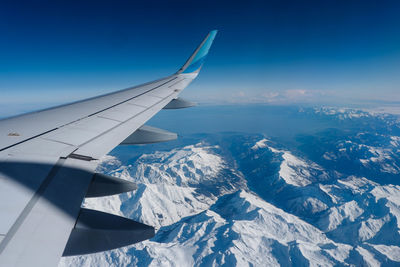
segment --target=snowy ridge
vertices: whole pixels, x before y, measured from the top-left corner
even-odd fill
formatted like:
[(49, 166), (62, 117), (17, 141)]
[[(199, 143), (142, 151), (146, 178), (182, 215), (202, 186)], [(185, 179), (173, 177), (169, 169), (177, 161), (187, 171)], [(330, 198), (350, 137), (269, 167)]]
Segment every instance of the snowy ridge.
[(394, 177), (400, 173), (399, 141), (398, 136), (390, 135), (363, 133), (359, 133), (355, 136), (351, 136), (348, 140), (344, 139), (336, 140), (326, 149), (322, 155), (323, 160), (341, 164), (338, 166), (346, 166), (350, 165), (352, 170), (362, 169), (365, 173), (372, 172), (379, 177), (388, 174)]
[[(371, 155), (371, 157), (367, 159), (360, 159), (360, 162), (365, 166), (369, 166), (373, 164), (377, 164), (380, 168), (379, 168), (381, 172), (385, 172), (395, 174), (399, 174), (400, 172), (400, 167), (395, 164), (391, 163), (393, 153), (391, 149), (386, 149), (374, 147), (363, 145), (359, 145), (360, 148), (365, 147), (366, 147)], [(395, 141), (391, 141), (392, 144), (396, 144)]]
[(279, 177), (283, 179), (287, 183), (299, 187), (306, 186), (312, 183), (315, 176), (315, 173), (312, 174), (311, 172), (317, 172), (322, 173), (323, 171), (321, 167), (316, 164), (312, 162), (307, 162), (302, 159), (298, 158), (288, 151), (280, 150), (272, 147), (267, 144), (269, 140), (264, 138), (257, 142), (251, 149), (255, 151), (263, 148), (267, 148), (274, 153), (280, 155), (283, 159), (280, 165), (279, 172)]
[(197, 184), (213, 178), (217, 176), (221, 169), (225, 167), (225, 162), (221, 157), (212, 151), (219, 148), (218, 147), (199, 144), (187, 146), (179, 149), (174, 149), (168, 152), (156, 152), (152, 154), (145, 154), (140, 157), (133, 166), (128, 166), (127, 170), (134, 180), (138, 182), (157, 184), (164, 183), (181, 186), (187, 186), (190, 184)]
[(314, 108), (315, 113), (318, 114), (335, 117), (341, 120), (350, 119), (356, 119), (364, 117), (369, 117), (373, 115), (368, 112), (356, 109), (348, 108), (327, 107), (322, 107), (320, 108)]

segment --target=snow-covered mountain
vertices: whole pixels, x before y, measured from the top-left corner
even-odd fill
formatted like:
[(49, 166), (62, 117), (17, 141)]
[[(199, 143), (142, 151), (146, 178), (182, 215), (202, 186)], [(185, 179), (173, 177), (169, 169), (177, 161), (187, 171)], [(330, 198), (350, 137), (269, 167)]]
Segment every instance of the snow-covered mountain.
[[(399, 172), (399, 136), (388, 134), (362, 132), (358, 130), (344, 135), (333, 135), (328, 130), (322, 139), (320, 134), (299, 138), (297, 146), (284, 145), (261, 135), (238, 134), (212, 135), (190, 138), (196, 142), (154, 152), (150, 150), (131, 161), (119, 158), (117, 152), (112, 156), (106, 156), (99, 167), (99, 171), (134, 181), (140, 185), (135, 192), (114, 196), (86, 200), (84, 206), (125, 216), (156, 227), (157, 232), (154, 238), (134, 245), (105, 252), (61, 259), (60, 266), (218, 266), (275, 266), (400, 266), (400, 187), (394, 179)], [(355, 116), (353, 112), (344, 116), (345, 111), (317, 110), (314, 114), (320, 115), (325, 112), (326, 116), (341, 115), (340, 120), (363, 120), (371, 115)], [(336, 166), (347, 164), (346, 172)], [(305, 149), (305, 139), (312, 148)]]

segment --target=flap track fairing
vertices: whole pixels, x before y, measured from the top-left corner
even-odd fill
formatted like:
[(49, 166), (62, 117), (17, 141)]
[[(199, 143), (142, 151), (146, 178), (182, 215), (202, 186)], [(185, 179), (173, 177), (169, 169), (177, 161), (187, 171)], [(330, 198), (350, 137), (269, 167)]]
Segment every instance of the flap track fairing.
[(94, 210), (82, 208), (74, 228), (72, 231), (62, 256), (71, 256), (94, 253), (113, 249), (133, 244), (151, 238), (155, 235), (155, 228), (123, 217), (110, 214)]
[(177, 98), (172, 100), (162, 109), (178, 109), (191, 107), (196, 106), (196, 103), (188, 101), (179, 97)]
[(177, 139), (177, 134), (164, 130), (144, 125), (138, 129), (121, 143), (121, 145), (147, 144), (153, 143), (164, 142), (173, 140)]
[(89, 188), (85, 197), (89, 198), (92, 197), (99, 197), (106, 196), (123, 193), (132, 191), (137, 189), (137, 185), (135, 183), (121, 179), (110, 176), (104, 174), (96, 173), (93, 178), (92, 182), (89, 187)]

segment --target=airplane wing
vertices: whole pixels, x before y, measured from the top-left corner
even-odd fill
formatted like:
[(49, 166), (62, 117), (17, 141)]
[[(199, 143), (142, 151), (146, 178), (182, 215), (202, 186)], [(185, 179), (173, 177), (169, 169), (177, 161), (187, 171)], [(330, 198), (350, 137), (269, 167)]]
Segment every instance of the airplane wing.
[(171, 140), (176, 138), (176, 134), (152, 127), (143, 125), (152, 117), (163, 108), (172, 109), (189, 107), (194, 104), (178, 97), (181, 91), (196, 78), (217, 32), (211, 31), (180, 70), (171, 76), (141, 85), (112, 93), (40, 111), (0, 120), (0, 266), (56, 266), (61, 256), (78, 255), (107, 250), (135, 243), (154, 236), (154, 228), (126, 218), (80, 207), (85, 197), (98, 197), (130, 191), (137, 187), (134, 183), (94, 172), (99, 159), (120, 144), (141, 144)]

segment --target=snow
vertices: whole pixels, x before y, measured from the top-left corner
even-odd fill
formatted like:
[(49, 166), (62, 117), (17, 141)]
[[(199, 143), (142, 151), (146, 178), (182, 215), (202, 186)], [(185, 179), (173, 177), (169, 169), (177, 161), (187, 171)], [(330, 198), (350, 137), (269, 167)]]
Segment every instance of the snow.
[(397, 218), (397, 224), (400, 229), (400, 186), (391, 185), (387, 185), (385, 186), (376, 186), (371, 192), (371, 193), (375, 198), (377, 202), (381, 199), (387, 200), (385, 206), (389, 208), (390, 212)]
[(350, 189), (351, 190), (353, 194), (361, 194), (367, 192), (370, 188), (374, 186), (378, 186), (378, 184), (367, 179), (363, 177), (358, 177), (351, 175), (353, 176), (348, 176), (347, 178), (338, 180), (338, 183), (346, 187), (346, 189)]
[[(349, 148), (352, 149), (355, 147), (360, 150), (366, 149), (368, 152), (367, 156), (363, 156), (366, 158), (360, 158), (358, 159), (363, 166), (368, 167), (373, 166), (377, 166), (381, 172), (389, 173), (394, 174), (400, 174), (400, 168), (397, 164), (392, 161), (395, 153), (391, 148), (385, 148), (370, 146), (363, 144), (353, 144), (353, 146)], [(393, 145), (396, 144), (392, 141), (389, 142)], [(389, 138), (392, 140), (394, 139)]]
[(388, 215), (381, 219), (376, 219), (370, 218), (365, 221), (361, 222), (361, 225), (358, 231), (359, 232), (359, 236), (362, 241), (365, 241), (370, 239), (374, 237), (381, 229), (385, 223), (389, 221), (389, 217)]
[(181, 186), (187, 186), (192, 183), (199, 183), (211, 179), (216, 176), (223, 167), (225, 163), (221, 157), (213, 153), (212, 150), (218, 148), (217, 146), (204, 146), (199, 143), (199, 144), (187, 146), (180, 149), (174, 149), (168, 152), (156, 152), (153, 154), (144, 154), (138, 159), (135, 165), (130, 167), (130, 171), (134, 172), (136, 182), (152, 183), (175, 184)]
[(90, 209), (100, 210), (101, 211), (111, 213), (117, 215), (123, 215), (123, 214), (120, 209), (120, 207), (122, 204), (122, 202), (119, 196), (115, 195), (114, 196), (110, 196), (95, 198), (86, 198), (83, 204), (83, 207)]
[(356, 218), (358, 218), (363, 212), (363, 210), (358, 206), (357, 202), (353, 200), (354, 201), (347, 202), (342, 205), (338, 207), (333, 207), (329, 210), (329, 214), (327, 218), (327, 220), (321, 221), (321, 224), (320, 224), (324, 231), (330, 231), (337, 228), (346, 219), (350, 221), (350, 222), (354, 222)]
[(390, 142), (391, 145), (395, 147), (399, 147), (400, 145), (400, 136), (390, 136), (391, 141)]
[(174, 186), (175, 185), (159, 184), (147, 184), (145, 185), (140, 185), (137, 193), (127, 193), (125, 198), (129, 200), (129, 207), (124, 208), (124, 214), (129, 217), (142, 222), (146, 224), (150, 224), (157, 228), (174, 223), (184, 217), (198, 213), (208, 208), (210, 204), (214, 202), (214, 198), (206, 199), (201, 195), (197, 196), (194, 188)]
[(303, 187), (308, 185), (312, 183), (313, 176), (310, 171), (310, 170), (319, 172), (323, 171), (321, 167), (314, 163), (309, 163), (295, 156), (291, 153), (289, 151), (279, 150), (272, 147), (268, 147), (272, 152), (277, 154), (281, 154), (283, 160), (280, 165), (279, 176), (288, 184), (299, 187)]
[(303, 203), (303, 207), (304, 207), (309, 211), (314, 214), (325, 210), (329, 208), (328, 207), (325, 203), (320, 200), (316, 198), (311, 197), (307, 197)]
[[(285, 183), (291, 184), (295, 186), (305, 186), (311, 183), (311, 181), (307, 178), (311, 175), (310, 174), (307, 170), (308, 165), (303, 161), (298, 159), (298, 158), (287, 152), (284, 152), (282, 156), (284, 160), (281, 166), (279, 174), (281, 178), (282, 178), (287, 182)], [(301, 176), (294, 170), (297, 168), (302, 168), (300, 171)]]
[(374, 267), (377, 266), (381, 266), (381, 265), (377, 259), (376, 259), (372, 253), (362, 247), (358, 246), (356, 248), (357, 251), (364, 259), (363, 265), (368, 266)]
[[(221, 207), (222, 211), (233, 209), (238, 212), (233, 217), (236, 221), (237, 227), (245, 229), (248, 234), (255, 238), (261, 233), (266, 237), (277, 240), (284, 244), (294, 241), (298, 241), (322, 243), (326, 243), (328, 241), (323, 233), (311, 225), (302, 221), (302, 220), (297, 217), (287, 213), (266, 202), (252, 194), (241, 191), (239, 195), (232, 199), (230, 203)], [(248, 214), (257, 214), (252, 221), (248, 220)]]
[(250, 148), (253, 150), (256, 150), (262, 148), (266, 148), (267, 146), (267, 144), (266, 144), (269, 140), (265, 138), (261, 139), (260, 141), (256, 142), (256, 144)]
[(390, 246), (382, 245), (370, 245), (374, 248), (381, 253), (388, 257), (390, 260), (400, 262), (400, 247), (391, 245)]
[(317, 114), (319, 114), (327, 116), (331, 116), (336, 118), (340, 120), (353, 119), (357, 119), (370, 116), (372, 115), (368, 112), (360, 110), (349, 108), (326, 107), (320, 107), (322, 108), (315, 108), (314, 111)]

